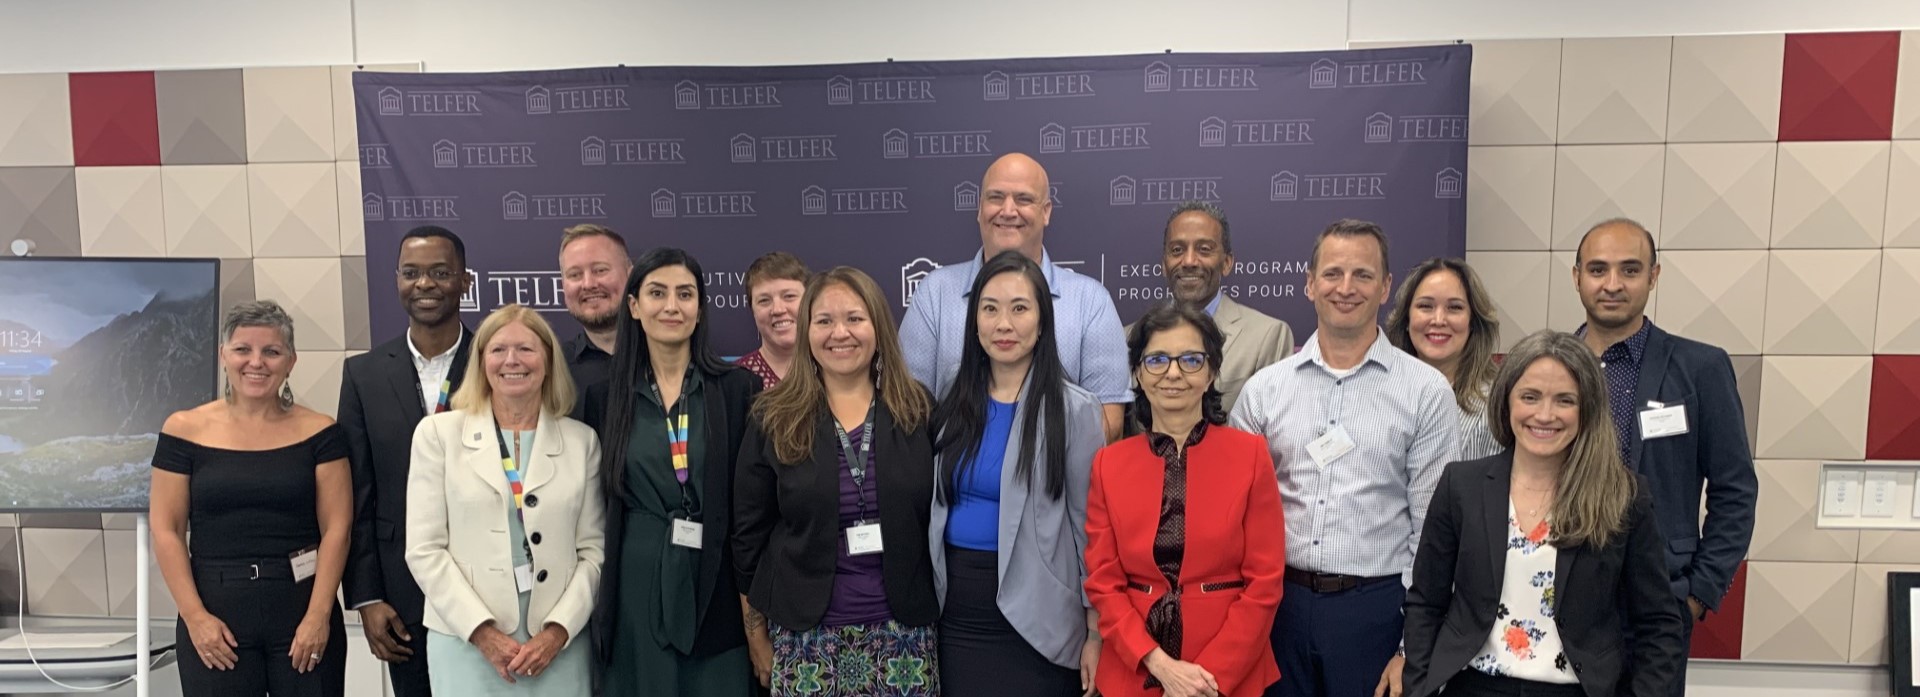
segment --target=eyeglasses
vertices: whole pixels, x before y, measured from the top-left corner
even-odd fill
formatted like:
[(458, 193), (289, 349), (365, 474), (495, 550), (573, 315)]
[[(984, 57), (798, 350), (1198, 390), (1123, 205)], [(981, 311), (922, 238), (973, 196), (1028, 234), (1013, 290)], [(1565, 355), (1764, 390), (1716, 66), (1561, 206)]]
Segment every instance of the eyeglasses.
[(433, 282), (443, 284), (450, 282), (455, 276), (455, 271), (442, 267), (436, 267), (425, 271), (412, 267), (406, 267), (397, 270), (397, 275), (400, 280), (410, 283), (417, 282), (423, 276), (430, 278)]
[(1187, 352), (1175, 356), (1159, 353), (1150, 354), (1143, 357), (1140, 364), (1148, 373), (1156, 375), (1166, 374), (1170, 366), (1177, 362), (1180, 367), (1182, 373), (1189, 374), (1197, 372), (1209, 364), (1209, 356), (1203, 352)]

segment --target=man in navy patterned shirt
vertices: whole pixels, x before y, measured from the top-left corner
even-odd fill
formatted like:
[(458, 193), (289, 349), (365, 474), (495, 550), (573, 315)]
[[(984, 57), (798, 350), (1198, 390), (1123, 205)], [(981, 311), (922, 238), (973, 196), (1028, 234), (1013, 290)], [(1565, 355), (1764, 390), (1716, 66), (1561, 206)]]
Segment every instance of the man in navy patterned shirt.
[[(1635, 221), (1619, 217), (1596, 224), (1582, 237), (1572, 275), (1586, 312), (1586, 322), (1577, 332), (1602, 361), (1609, 386), (1610, 409), (1624, 464), (1644, 476), (1652, 490), (1659, 527), (1669, 544), (1667, 558), (1672, 588), (1687, 607), (1688, 628), (1718, 606), (1749, 546), (1754, 521), (1757, 484), (1740, 400), (1729, 356), (1719, 348), (1666, 333), (1645, 317), (1645, 308), (1661, 274), (1652, 233)], [(1674, 696), (1685, 694), (1684, 665), (1681, 677), (1672, 687)], [(1704, 484), (1706, 516), (1699, 518)]]

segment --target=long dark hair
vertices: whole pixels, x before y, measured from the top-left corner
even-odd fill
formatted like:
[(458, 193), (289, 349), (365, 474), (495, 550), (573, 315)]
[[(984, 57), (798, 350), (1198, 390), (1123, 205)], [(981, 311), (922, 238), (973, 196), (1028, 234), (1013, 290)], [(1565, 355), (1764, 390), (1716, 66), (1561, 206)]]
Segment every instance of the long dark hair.
[(1031, 481), (1036, 449), (1036, 431), (1041, 429), (1044, 418), (1047, 495), (1057, 501), (1064, 496), (1066, 469), (1066, 432), (1064, 394), (1065, 372), (1060, 360), (1054, 329), (1054, 311), (1049, 284), (1040, 266), (1016, 250), (1004, 251), (984, 263), (973, 282), (968, 307), (960, 365), (955, 380), (934, 411), (933, 422), (940, 428), (935, 447), (944, 455), (938, 459), (942, 501), (954, 501), (956, 481), (967, 474), (973, 460), (979, 455), (987, 424), (991, 361), (979, 339), (978, 309), (985, 285), (994, 278), (1005, 273), (1020, 273), (1032, 286), (1038, 314), (1039, 335), (1032, 351), (1023, 404), (1022, 436), (1015, 474), (1020, 483)]
[[(1218, 386), (1223, 357), (1224, 337), (1217, 325), (1202, 308), (1175, 301), (1168, 301), (1153, 305), (1133, 327), (1128, 339), (1129, 370), (1140, 367), (1147, 344), (1154, 335), (1184, 324), (1192, 326), (1200, 335), (1213, 379), (1201, 397), (1201, 418), (1212, 425), (1224, 425), (1228, 420), (1223, 405), (1223, 396)], [(1152, 429), (1152, 409), (1142, 385), (1137, 380), (1133, 389), (1134, 397), (1130, 410), (1133, 424), (1129, 429), (1130, 433), (1146, 432)], [(1178, 366), (1169, 366), (1169, 370), (1179, 370)]]
[(640, 322), (627, 309), (631, 299), (637, 297), (640, 285), (649, 274), (662, 268), (678, 266), (686, 268), (695, 278), (697, 318), (689, 342), (689, 361), (691, 366), (710, 376), (715, 376), (732, 368), (716, 355), (708, 343), (709, 305), (704, 276), (697, 260), (680, 248), (658, 247), (644, 253), (630, 273), (621, 299), (615, 352), (612, 357), (605, 416), (600, 434), (602, 452), (601, 477), (605, 493), (614, 496), (621, 495), (635, 407), (635, 388), (651, 370), (650, 348)]

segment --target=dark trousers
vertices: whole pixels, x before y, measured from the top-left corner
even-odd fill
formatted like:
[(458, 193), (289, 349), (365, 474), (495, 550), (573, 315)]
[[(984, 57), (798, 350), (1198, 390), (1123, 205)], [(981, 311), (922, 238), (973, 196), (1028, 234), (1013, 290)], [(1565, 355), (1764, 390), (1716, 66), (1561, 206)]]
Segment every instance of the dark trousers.
[(404, 644), (414, 652), (405, 663), (386, 664), (396, 697), (431, 697), (427, 657), (427, 630), (423, 624), (407, 624), (407, 631), (413, 640)]
[(1559, 684), (1540, 682), (1510, 677), (1498, 677), (1487, 675), (1477, 670), (1469, 668), (1457, 673), (1442, 689), (1441, 694), (1451, 697), (1586, 697), (1583, 688), (1578, 684)]
[(1333, 593), (1316, 593), (1302, 584), (1286, 583), (1270, 638), (1281, 674), (1280, 681), (1266, 689), (1264, 697), (1371, 697), (1384, 669), (1397, 651), (1402, 633), (1404, 588), (1396, 577)]
[(202, 604), (215, 617), (225, 623), (239, 646), (232, 650), (239, 656), (232, 670), (222, 671), (208, 668), (196, 654), (185, 620), (176, 621), (176, 644), (180, 652), (178, 664), (183, 696), (197, 697), (343, 697), (347, 641), (342, 614), (336, 603), (332, 611), (326, 648), (316, 670), (297, 674), (288, 653), (295, 633), (311, 601), (313, 580), (294, 583), (287, 560), (263, 560), (257, 575), (253, 566), (195, 562), (194, 579)]
[(948, 577), (947, 595), (937, 634), (941, 691), (948, 697), (1000, 697), (1009, 695), (1069, 697), (1080, 694), (1078, 671), (1055, 665), (1031, 646), (1010, 623), (997, 605), (998, 578), (997, 553), (946, 547)]

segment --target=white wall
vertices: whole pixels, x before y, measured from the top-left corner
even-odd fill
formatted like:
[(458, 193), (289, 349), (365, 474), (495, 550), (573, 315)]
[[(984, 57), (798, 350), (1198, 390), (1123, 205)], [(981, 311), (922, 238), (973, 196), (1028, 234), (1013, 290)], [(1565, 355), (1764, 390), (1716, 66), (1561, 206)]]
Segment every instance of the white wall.
[(353, 29), (351, 0), (0, 0), (0, 73), (51, 72), (341, 64), (353, 62)]
[(1350, 42), (1472, 39), (1564, 38), (1835, 31), (1920, 28), (1920, 3), (1913, 0), (1614, 0), (1591, 2), (1562, 0), (1351, 0)]

